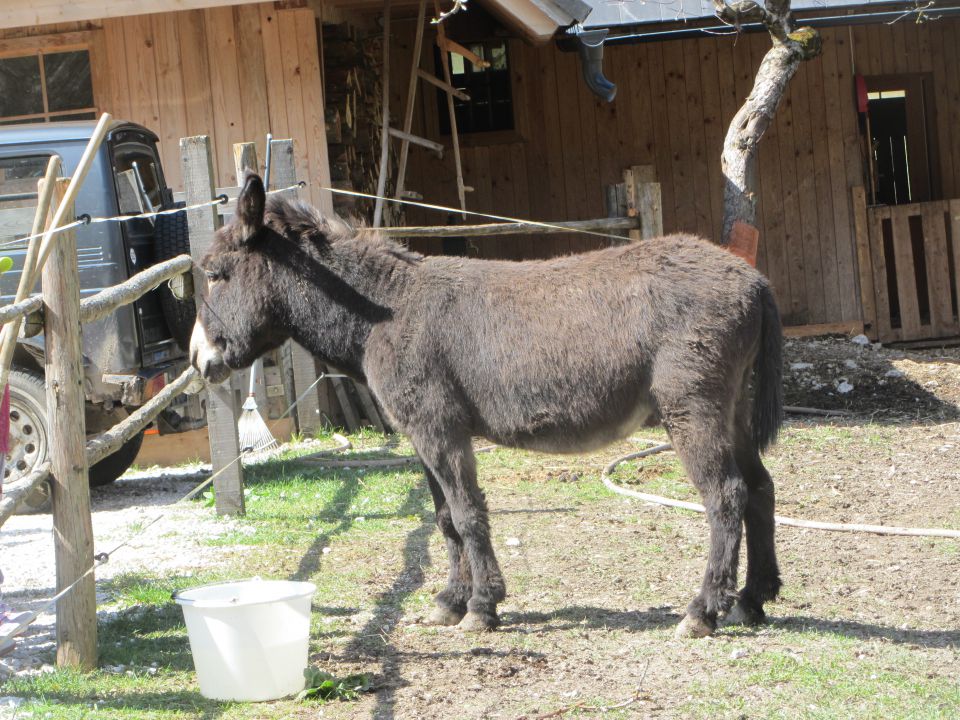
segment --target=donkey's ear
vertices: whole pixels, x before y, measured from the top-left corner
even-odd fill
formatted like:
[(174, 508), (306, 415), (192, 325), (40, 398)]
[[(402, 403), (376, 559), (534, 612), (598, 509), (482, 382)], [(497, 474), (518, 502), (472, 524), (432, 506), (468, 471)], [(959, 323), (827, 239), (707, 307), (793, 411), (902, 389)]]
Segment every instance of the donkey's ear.
[(241, 227), (241, 233), (243, 241), (250, 241), (263, 226), (265, 207), (265, 190), (262, 180), (257, 174), (248, 171), (244, 178), (243, 186), (237, 201), (236, 217)]

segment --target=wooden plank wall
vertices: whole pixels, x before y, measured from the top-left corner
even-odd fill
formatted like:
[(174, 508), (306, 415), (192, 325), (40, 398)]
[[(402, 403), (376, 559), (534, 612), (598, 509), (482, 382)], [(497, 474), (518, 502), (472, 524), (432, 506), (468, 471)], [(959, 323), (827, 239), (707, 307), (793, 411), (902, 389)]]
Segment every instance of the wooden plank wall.
[[(662, 186), (664, 229), (716, 236), (722, 217), (722, 180), (718, 156), (728, 124), (751, 87), (755, 72), (770, 43), (765, 33), (733, 38), (715, 37), (608, 47), (605, 60), (606, 75), (618, 85), (617, 99), (608, 105), (591, 96), (583, 83), (575, 55), (513, 42), (510, 47), (518, 133), (492, 144), (473, 137), (463, 149), (465, 182), (476, 190), (468, 196), (468, 208), (541, 220), (578, 219), (605, 216), (604, 185), (618, 181), (625, 166), (652, 163)], [(792, 325), (861, 320), (850, 187), (864, 184), (853, 73), (932, 72), (935, 86), (944, 198), (960, 196), (960, 46), (960, 20), (944, 18), (921, 26), (909, 22), (823, 29), (824, 55), (801, 67), (759, 151), (760, 200), (758, 214), (761, 238), (758, 262), (775, 287), (785, 320)], [(527, 236), (478, 241), (481, 256), (512, 258), (546, 256), (584, 250), (604, 242), (587, 236), (563, 236), (541, 240)], [(416, 149), (412, 151), (407, 186), (422, 193), (428, 201), (456, 205), (453, 165)], [(393, 112), (402, 112), (413, 26), (399, 22), (392, 60), (394, 69)], [(436, 113), (435, 92), (421, 88), (413, 132), (445, 141), (430, 131), (429, 113)], [(437, 223), (446, 219), (415, 210), (407, 212), (409, 223)], [(426, 252), (440, 252), (439, 240), (418, 240), (413, 246)], [(432, 70), (432, 58), (424, 52), (424, 67)]]
[(232, 144), (239, 141), (256, 141), (260, 158), (265, 156), (265, 133), (272, 132), (276, 138), (294, 138), (300, 178), (314, 181), (306, 195), (317, 204), (321, 198), (315, 186), (329, 178), (318, 43), (314, 13), (309, 9), (275, 9), (274, 2), (107, 19), (94, 22), (3, 31), (0, 39), (78, 31), (90, 31), (95, 95), (99, 109), (149, 127), (160, 136), (160, 152), (169, 185), (179, 190), (182, 186), (179, 138), (208, 133), (213, 141), (218, 186), (236, 186)]

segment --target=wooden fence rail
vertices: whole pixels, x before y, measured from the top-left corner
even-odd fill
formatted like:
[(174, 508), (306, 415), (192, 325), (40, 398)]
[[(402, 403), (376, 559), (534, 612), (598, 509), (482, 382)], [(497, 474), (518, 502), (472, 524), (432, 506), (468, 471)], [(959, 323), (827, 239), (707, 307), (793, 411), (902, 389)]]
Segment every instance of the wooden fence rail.
[(193, 367), (189, 367), (174, 380), (166, 385), (162, 391), (121, 422), (86, 443), (86, 455), (88, 464), (92, 465), (114, 453), (153, 420), (179, 395), (196, 393), (204, 388), (198, 372)]
[(376, 229), (376, 232), (394, 237), (472, 237), (495, 236), (507, 234), (547, 234), (584, 231), (609, 232), (639, 230), (641, 226), (640, 217), (616, 217), (574, 221), (563, 221), (540, 224), (514, 222), (492, 223), (472, 225), (385, 227)]
[(15, 303), (0, 308), (0, 325), (4, 325), (20, 318), (24, 318), (40, 310), (43, 304), (43, 299), (41, 295), (36, 295)]
[(88, 323), (104, 318), (122, 306), (132, 303), (164, 282), (191, 271), (194, 262), (189, 255), (184, 254), (155, 265), (137, 274), (124, 282), (100, 292), (82, 301), (80, 309), (81, 322)]
[(42, 464), (30, 473), (3, 488), (3, 496), (0, 500), (0, 526), (14, 514), (26, 498), (44, 482), (50, 478), (51, 463), (47, 462)]

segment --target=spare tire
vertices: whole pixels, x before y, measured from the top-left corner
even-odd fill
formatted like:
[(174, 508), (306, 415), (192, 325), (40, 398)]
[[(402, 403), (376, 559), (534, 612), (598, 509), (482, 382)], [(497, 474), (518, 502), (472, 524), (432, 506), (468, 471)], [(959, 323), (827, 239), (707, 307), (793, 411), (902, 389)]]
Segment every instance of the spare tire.
[[(186, 213), (176, 213), (167, 215), (160, 215), (156, 217), (154, 226), (155, 254), (158, 263), (183, 254), (190, 254), (189, 234)], [(158, 290), (163, 314), (172, 336), (184, 351), (188, 351), (191, 336), (197, 313), (194, 299), (179, 300), (173, 294), (168, 284), (164, 283)], [(185, 207), (184, 202), (178, 202), (173, 207)]]

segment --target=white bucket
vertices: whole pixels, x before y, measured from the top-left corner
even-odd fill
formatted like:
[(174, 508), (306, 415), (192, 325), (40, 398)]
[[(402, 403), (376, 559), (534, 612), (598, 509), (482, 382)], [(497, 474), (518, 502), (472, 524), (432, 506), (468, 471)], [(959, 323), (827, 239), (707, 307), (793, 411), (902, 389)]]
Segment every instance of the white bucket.
[(174, 593), (173, 599), (182, 606), (201, 694), (208, 699), (236, 701), (268, 701), (296, 693), (304, 688), (308, 654), (311, 600), (316, 588), (312, 583), (255, 579), (202, 586)]

